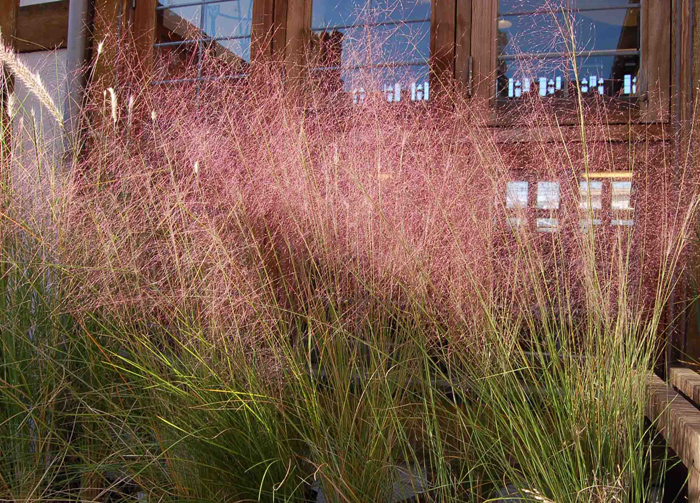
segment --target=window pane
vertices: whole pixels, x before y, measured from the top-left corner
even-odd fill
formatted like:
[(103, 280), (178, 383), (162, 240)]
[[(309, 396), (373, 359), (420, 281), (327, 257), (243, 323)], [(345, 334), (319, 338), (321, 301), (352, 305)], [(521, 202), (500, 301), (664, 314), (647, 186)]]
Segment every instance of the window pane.
[(334, 80), (342, 83), (342, 88), (346, 91), (355, 93), (354, 101), (361, 101), (361, 96), (371, 91), (385, 92), (389, 101), (403, 101), (410, 99), (417, 101), (427, 100), (429, 95), (428, 80), (428, 62), (430, 55), (430, 0), (313, 0), (312, 24), (313, 26), (312, 53), (314, 70), (329, 82)]
[(341, 78), (343, 90), (353, 94), (353, 101), (360, 102), (365, 98), (366, 93), (372, 90), (380, 90), (388, 102), (419, 101), (429, 101), (429, 71), (427, 66), (421, 65), (394, 68), (378, 68), (345, 70), (341, 72)]
[(499, 13), (530, 12), (550, 10), (558, 10), (567, 6), (567, 0), (499, 0)]
[(612, 195), (611, 208), (614, 210), (632, 210), (631, 202), (632, 182), (628, 181), (616, 181), (612, 183)]
[(567, 21), (563, 13), (547, 13), (545, 14), (532, 14), (516, 16), (505, 16), (498, 19), (497, 48), (499, 56), (507, 55), (514, 56), (531, 53), (567, 53)]
[(343, 0), (313, 0), (312, 27), (315, 31), (335, 27), (379, 23), (392, 21), (396, 22), (419, 21), (429, 20), (431, 7), (430, 0), (357, 0), (353, 1)]
[(504, 60), (498, 61), (498, 73), (497, 86), (499, 98), (519, 98), (531, 95), (538, 95), (542, 97), (565, 97), (568, 92), (567, 87), (568, 61), (564, 59), (540, 59), (528, 60), (519, 59), (517, 60)]
[(559, 209), (559, 182), (538, 182), (537, 197), (537, 209)]
[(574, 17), (574, 22), (576, 38), (576, 52), (594, 50), (613, 50), (636, 49), (640, 48), (640, 9), (620, 9), (587, 11), (576, 13)]
[(602, 182), (598, 181), (580, 181), (580, 196), (581, 198), (579, 206), (581, 210), (602, 209)]
[(198, 3), (202, 0), (158, 0), (157, 5), (158, 6), (176, 6), (184, 4), (189, 4)]
[[(323, 66), (330, 66), (341, 64), (343, 67), (407, 63), (427, 63), (429, 56), (429, 23), (418, 23), (387, 26), (367, 27), (356, 27), (317, 33), (315, 40), (323, 50), (325, 55), (333, 54), (333, 58), (324, 57)], [(332, 45), (333, 51), (329, 50)]]
[(526, 208), (528, 201), (528, 182), (522, 181), (517, 182), (507, 182), (506, 207), (509, 208)]
[(163, 28), (161, 32), (161, 41), (165, 42), (170, 41), (176, 41), (196, 39), (200, 38), (200, 34), (201, 6), (189, 6), (169, 9), (165, 9), (159, 13), (162, 18), (161, 24)]
[[(512, 56), (537, 53), (568, 53), (573, 49), (577, 52), (597, 50), (613, 50), (640, 49), (640, 8), (584, 11), (569, 15), (560, 12), (554, 13), (503, 16), (498, 19), (498, 54)], [(572, 47), (570, 34), (572, 29), (575, 36), (575, 46)]]
[(640, 0), (543, 0), (499, 0), (499, 14), (520, 12), (555, 11), (565, 8), (582, 9), (623, 6), (640, 2)]
[(251, 43), (250, 37), (230, 40), (218, 40), (211, 45), (215, 55), (230, 64), (238, 63), (242, 64), (250, 61), (250, 55), (251, 51), (250, 47)]
[(221, 37), (233, 37), (250, 36), (252, 23), (252, 0), (236, 0), (238, 1), (225, 2), (208, 5), (204, 7), (204, 36), (216, 38)]
[(640, 3), (642, 0), (572, 0), (572, 7), (578, 9), (596, 8), (607, 7), (623, 6), (631, 4)]
[[(582, 94), (596, 94), (610, 96), (633, 96), (637, 94), (637, 77), (639, 70), (639, 56), (614, 56), (577, 58), (577, 70)], [(576, 79), (572, 68), (569, 78), (573, 83)]]

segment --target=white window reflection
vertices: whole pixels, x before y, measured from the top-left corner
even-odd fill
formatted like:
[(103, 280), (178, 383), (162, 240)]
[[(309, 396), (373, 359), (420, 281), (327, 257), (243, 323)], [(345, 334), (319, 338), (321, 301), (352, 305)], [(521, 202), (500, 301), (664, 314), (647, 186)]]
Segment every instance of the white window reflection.
[(590, 210), (588, 209), (598, 210), (602, 209), (602, 181), (580, 181), (580, 200), (579, 207), (583, 210)]
[(552, 233), (558, 231), (558, 219), (554, 218), (538, 218), (536, 223), (537, 225), (537, 230), (540, 232), (545, 232)]
[(634, 210), (631, 205), (632, 183), (631, 181), (614, 181), (612, 184), (612, 197), (611, 208), (614, 210)]
[(593, 226), (599, 226), (603, 223), (601, 219), (583, 219), (581, 220), (580, 221), (580, 227), (585, 230)]
[(559, 208), (560, 197), (559, 194), (559, 182), (538, 182), (537, 191), (537, 209), (543, 209), (554, 210)]
[(612, 220), (611, 221), (611, 225), (614, 226), (630, 226), (628, 227), (634, 226), (634, 220), (630, 219), (614, 219)]
[(506, 202), (506, 207), (510, 209), (519, 208), (526, 208), (528, 203), (528, 182), (524, 181), (513, 181), (507, 183)]
[(510, 217), (505, 220), (510, 228), (520, 228), (524, 226), (525, 224), (525, 219), (521, 217)]

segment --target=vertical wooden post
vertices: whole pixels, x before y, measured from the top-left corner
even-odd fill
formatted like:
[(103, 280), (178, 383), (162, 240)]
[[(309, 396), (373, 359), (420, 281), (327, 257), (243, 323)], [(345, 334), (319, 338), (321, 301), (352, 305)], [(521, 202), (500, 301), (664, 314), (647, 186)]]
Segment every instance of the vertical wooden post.
[(132, 27), (134, 42), (144, 73), (148, 74), (152, 70), (154, 58), (154, 48), (153, 46), (156, 41), (157, 21), (157, 14), (156, 12), (157, 0), (135, 0), (135, 6), (133, 14), (133, 23)]
[(447, 91), (453, 82), (454, 77), (455, 41), (456, 0), (433, 0), (431, 8), (430, 52), (432, 89), (439, 93)]
[(495, 99), (496, 36), (495, 31), (497, 12), (497, 0), (472, 0), (473, 10), (472, 19), (476, 21), (472, 23), (471, 38), (471, 44), (473, 59), (472, 67), (474, 72), (473, 83), (473, 97), (480, 101), (482, 105), (490, 105)]
[(286, 72), (289, 79), (293, 81), (299, 80), (304, 74), (305, 60), (311, 25), (312, 7), (312, 0), (287, 0), (286, 33)]
[(470, 85), (472, 77), (471, 59), (472, 47), (471, 35), (472, 21), (472, 0), (457, 0), (456, 11), (455, 42), (455, 77), (457, 82), (467, 87)]
[[(7, 102), (9, 96), (13, 91), (14, 83), (13, 78), (7, 69), (0, 63), (0, 176), (4, 177), (7, 173), (11, 144), (12, 135), (10, 118), (8, 114)], [(14, 50), (17, 20), (19, 8), (19, 0), (0, 0), (0, 27), (2, 38), (0, 42)]]
[(642, 53), (644, 58), (641, 79), (641, 87), (647, 94), (647, 99), (642, 105), (642, 118), (647, 122), (667, 121), (669, 117), (671, 87), (672, 31), (673, 0), (655, 0), (642, 3), (642, 24), (643, 28), (642, 41)]
[(694, 467), (688, 467), (688, 476), (687, 487), (688, 491), (687, 500), (688, 503), (700, 503), (700, 472)]
[(273, 57), (283, 62), (286, 53), (287, 37), (287, 22), (288, 0), (274, 0), (273, 30), (272, 51)]
[(102, 45), (102, 52), (98, 59), (93, 74), (95, 79), (107, 79), (106, 86), (115, 86), (114, 78), (116, 74), (116, 65), (118, 49), (118, 44), (124, 40), (125, 14), (125, 0), (95, 0), (94, 6), (93, 41), (93, 57), (95, 57), (98, 44)]
[(2, 32), (3, 41), (6, 46), (14, 47), (15, 43), (14, 39), (16, 30), (17, 19), (19, 8), (19, 0), (0, 0), (0, 29)]
[(254, 0), (253, 5), (251, 40), (251, 61), (256, 61), (269, 58), (272, 54), (272, 37), (274, 33), (275, 0)]

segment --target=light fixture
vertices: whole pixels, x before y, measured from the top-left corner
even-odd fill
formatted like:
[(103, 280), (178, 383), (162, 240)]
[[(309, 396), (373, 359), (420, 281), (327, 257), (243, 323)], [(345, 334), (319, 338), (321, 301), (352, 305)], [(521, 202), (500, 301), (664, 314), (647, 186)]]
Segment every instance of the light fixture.
[(504, 19), (499, 19), (498, 22), (498, 29), (501, 30), (507, 29), (512, 27), (512, 22), (508, 20)]

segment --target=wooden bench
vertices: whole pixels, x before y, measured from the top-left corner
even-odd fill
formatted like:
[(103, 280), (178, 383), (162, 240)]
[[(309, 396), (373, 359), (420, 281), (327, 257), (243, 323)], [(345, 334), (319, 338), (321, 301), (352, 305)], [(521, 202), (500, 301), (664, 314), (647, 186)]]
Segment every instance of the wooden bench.
[[(657, 420), (656, 427), (665, 439), (668, 445), (674, 450), (688, 470), (688, 502), (695, 503), (700, 503), (700, 411), (694, 404), (700, 404), (700, 374), (686, 368), (672, 368), (670, 374), (670, 382), (672, 386), (664, 382), (658, 377), (654, 375), (650, 378), (649, 385), (650, 396), (647, 406), (647, 416), (653, 420)], [(673, 388), (674, 387), (691, 399), (693, 404)]]

